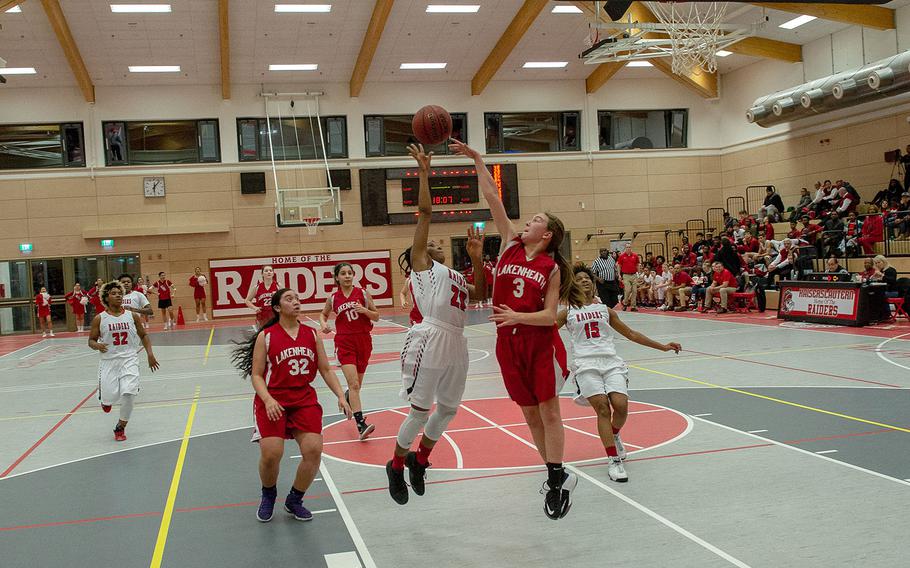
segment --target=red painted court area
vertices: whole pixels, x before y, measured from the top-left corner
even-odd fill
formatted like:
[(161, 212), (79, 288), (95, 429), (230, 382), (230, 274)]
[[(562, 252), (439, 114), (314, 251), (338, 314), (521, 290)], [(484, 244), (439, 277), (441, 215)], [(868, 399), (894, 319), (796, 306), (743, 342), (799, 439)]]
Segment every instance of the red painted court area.
[[(519, 408), (507, 397), (465, 401), (431, 456), (434, 469), (479, 469), (540, 467), (540, 457), (533, 445), (532, 437)], [(377, 426), (373, 436), (363, 443), (357, 440), (355, 423), (348, 421), (335, 422), (324, 429), (324, 455), (356, 464), (384, 467), (392, 454), (398, 429), (408, 410), (403, 407), (368, 414), (368, 420)], [(621, 435), (630, 454), (671, 442), (687, 433), (690, 423), (687, 417), (673, 410), (658, 406), (630, 401), (630, 415)], [(593, 409), (577, 405), (569, 399), (563, 397), (560, 401), (566, 436), (566, 461), (578, 462), (605, 458), (605, 452), (599, 438)]]

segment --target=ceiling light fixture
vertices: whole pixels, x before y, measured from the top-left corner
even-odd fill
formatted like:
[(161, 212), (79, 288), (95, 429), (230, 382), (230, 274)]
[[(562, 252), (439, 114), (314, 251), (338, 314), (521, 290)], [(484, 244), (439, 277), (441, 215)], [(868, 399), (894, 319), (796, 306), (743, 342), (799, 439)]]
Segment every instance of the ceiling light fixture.
[(561, 61), (555, 61), (551, 62), (541, 61), (533, 62), (535, 61), (532, 61), (524, 63), (523, 68), (531, 69), (534, 68), (544, 69), (551, 68), (563, 68), (567, 66), (569, 62)]
[(719, 50), (714, 54), (718, 57), (726, 57), (732, 55), (733, 53), (729, 51), (723, 50)]
[(318, 64), (269, 64), (269, 71), (314, 71), (318, 69)]
[(180, 72), (182, 68), (178, 65), (165, 65), (161, 66), (128, 66), (130, 73), (165, 73)]
[(17, 5), (5, 11), (5, 13), (20, 13), (22, 12), (21, 8), (22, 7)]
[(110, 6), (112, 13), (170, 13), (172, 10), (170, 4), (110, 4)]
[(627, 67), (653, 67), (653, 64), (648, 61), (644, 60), (635, 60), (627, 63)]
[(476, 13), (480, 10), (480, 5), (458, 5), (436, 4), (428, 4), (426, 8), (426, 13)]
[(36, 74), (37, 72), (35, 68), (31, 67), (25, 67), (21, 68), (0, 68), (0, 75), (19, 75)]
[(275, 4), (274, 11), (277, 13), (327, 13), (331, 12), (332, 6), (331, 4)]
[(581, 9), (574, 5), (555, 5), (551, 11), (551, 13), (558, 14), (579, 14), (583, 13)]
[(816, 19), (816, 16), (802, 15), (795, 18), (784, 23), (779, 25), (780, 28), (788, 29), (792, 29), (796, 28)]
[(440, 69), (445, 69), (447, 64), (448, 63), (400, 63), (400, 69), (405, 70), (417, 70)]

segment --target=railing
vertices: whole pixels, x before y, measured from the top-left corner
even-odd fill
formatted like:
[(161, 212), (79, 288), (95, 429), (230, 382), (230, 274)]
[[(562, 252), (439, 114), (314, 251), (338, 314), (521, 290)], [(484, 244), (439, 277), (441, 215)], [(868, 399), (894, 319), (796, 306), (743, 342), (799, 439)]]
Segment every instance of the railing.
[(706, 222), (708, 226), (718, 228), (718, 230), (722, 230), (724, 226), (724, 220), (723, 215), (726, 211), (722, 208), (709, 208), (706, 212)]
[(686, 235), (690, 243), (694, 242), (696, 233), (700, 232), (705, 234), (707, 223), (702, 219), (691, 219), (686, 222)]
[(615, 236), (615, 240), (622, 240), (626, 233), (627, 232), (615, 232), (611, 233), (600, 232), (596, 233), (591, 233), (587, 234), (585, 238), (586, 242), (590, 242), (592, 238), (601, 237), (611, 237)]
[[(771, 185), (755, 185), (746, 187), (746, 209), (750, 215), (755, 215), (764, 204), (765, 195), (768, 188), (776, 190), (775, 186)], [(785, 212), (781, 211), (780, 213), (782, 216)]]
[(653, 258), (655, 258), (658, 256), (663, 256), (666, 261), (666, 255), (664, 252), (664, 244), (659, 242), (651, 242), (646, 244), (645, 245), (645, 254), (651, 253)]
[(726, 199), (726, 210), (732, 217), (736, 218), (736, 214), (740, 211), (746, 209), (746, 201), (743, 197), (739, 196), (731, 196)]

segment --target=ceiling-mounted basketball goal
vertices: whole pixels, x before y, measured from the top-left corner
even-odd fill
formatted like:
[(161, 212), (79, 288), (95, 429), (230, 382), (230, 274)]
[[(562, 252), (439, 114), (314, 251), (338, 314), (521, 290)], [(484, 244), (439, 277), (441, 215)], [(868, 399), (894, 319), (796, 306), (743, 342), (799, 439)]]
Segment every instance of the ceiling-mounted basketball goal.
[(682, 75), (705, 72), (712, 73), (717, 69), (717, 52), (745, 38), (756, 34), (762, 24), (728, 24), (724, 22), (728, 15), (728, 2), (643, 2), (650, 11), (629, 11), (619, 21), (610, 21), (603, 9), (605, 2), (595, 1), (594, 6), (594, 19), (590, 22), (591, 32), (587, 42), (590, 47), (579, 55), (588, 64), (642, 60), (662, 57), (672, 57), (672, 72)]
[[(336, 225), (342, 223), (339, 188), (332, 183), (319, 107), (321, 90), (294, 93), (264, 92), (260, 93), (265, 102), (266, 118), (266, 132), (260, 132), (260, 136), (269, 153), (273, 179), (276, 190), (275, 215), (277, 227), (306, 227), (309, 235), (316, 235), (320, 225)], [(311, 161), (314, 157), (323, 163), (318, 167), (314, 167)]]

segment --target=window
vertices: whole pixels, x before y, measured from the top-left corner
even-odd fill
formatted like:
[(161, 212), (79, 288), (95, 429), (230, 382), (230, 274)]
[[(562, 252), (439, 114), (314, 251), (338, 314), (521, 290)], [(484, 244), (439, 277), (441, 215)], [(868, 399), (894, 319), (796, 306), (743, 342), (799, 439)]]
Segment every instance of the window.
[(104, 138), (106, 162), (107, 166), (220, 162), (220, 143), (218, 123), (217, 119), (199, 120), (105, 122), (101, 124)]
[[(323, 143), (325, 147), (325, 155), (329, 158), (347, 158), (347, 133), (346, 116), (328, 116), (319, 118), (322, 131), (322, 139), (319, 131), (320, 127), (315, 118), (304, 117), (273, 119), (267, 120), (263, 118), (243, 118), (237, 120), (240, 161), (262, 161), (271, 160), (271, 152), (274, 151), (274, 160), (310, 160), (323, 158)], [(269, 137), (269, 126), (271, 126), (271, 147)]]
[(672, 110), (614, 111), (598, 111), (599, 135), (599, 149), (604, 150), (667, 148), (687, 148), (687, 119), (688, 111), (684, 109)]
[(486, 137), (487, 153), (551, 152), (580, 151), (580, 112), (576, 111), (562, 112), (485, 113)]
[(57, 123), (52, 124), (0, 125), (0, 169), (25, 169), (40, 168), (85, 167), (85, 160), (83, 128), (82, 123)]
[[(412, 123), (413, 115), (375, 115), (364, 117), (366, 152), (366, 157), (381, 156), (393, 156), (408, 155), (407, 146), (412, 143), (418, 143), (412, 132)], [(467, 141), (467, 121), (465, 113), (451, 113), (452, 125), (452, 137), (462, 141)], [(437, 155), (444, 155), (449, 153), (447, 143), (424, 147), (427, 152), (432, 151)]]

